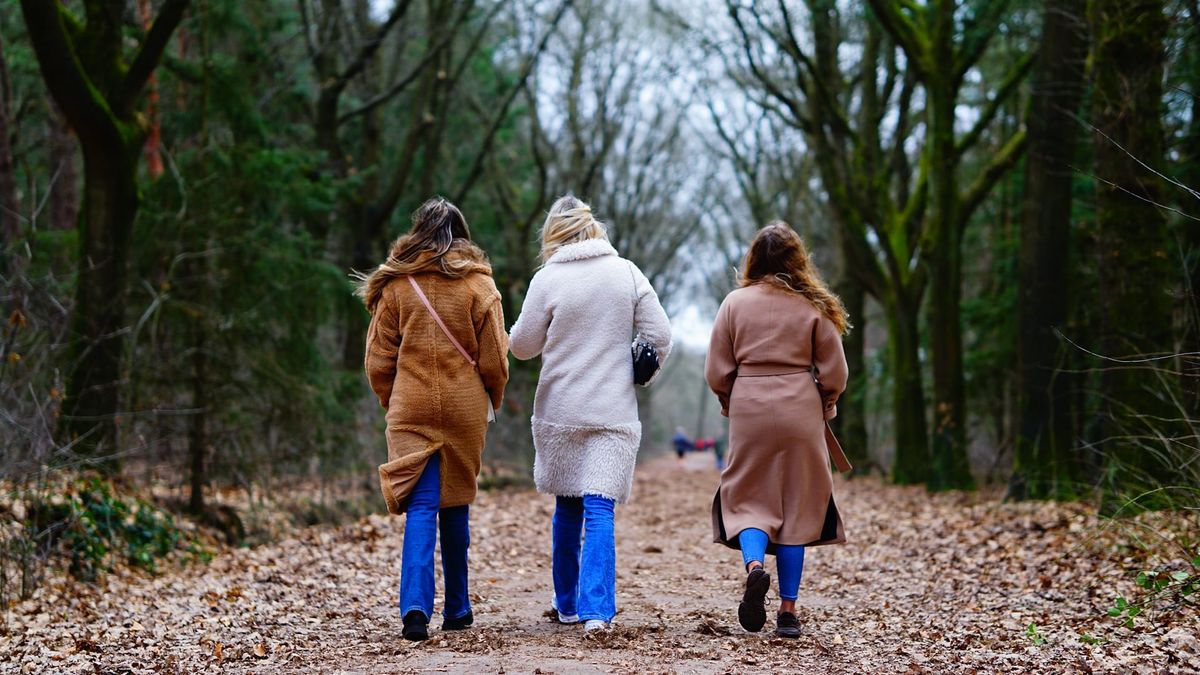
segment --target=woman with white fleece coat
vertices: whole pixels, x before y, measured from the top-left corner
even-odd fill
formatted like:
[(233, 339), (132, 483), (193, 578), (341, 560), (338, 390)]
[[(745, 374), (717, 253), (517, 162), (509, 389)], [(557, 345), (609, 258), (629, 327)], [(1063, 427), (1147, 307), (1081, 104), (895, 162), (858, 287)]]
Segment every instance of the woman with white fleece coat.
[(633, 263), (619, 256), (608, 240), (604, 225), (595, 220), (588, 205), (569, 195), (554, 202), (542, 230), (542, 267), (532, 279), (519, 318), (511, 330), (510, 347), (514, 356), (523, 360), (542, 355), (542, 364), (531, 423), (536, 454), (534, 476), (538, 492), (556, 495), (553, 534), (554, 609), (561, 623), (585, 622), (586, 630), (604, 629), (616, 614), (613, 515), (615, 504), (629, 500), (641, 432), (633, 378), (631, 343), (633, 337), (656, 348), (662, 366), (672, 345), (669, 321), (649, 281)]

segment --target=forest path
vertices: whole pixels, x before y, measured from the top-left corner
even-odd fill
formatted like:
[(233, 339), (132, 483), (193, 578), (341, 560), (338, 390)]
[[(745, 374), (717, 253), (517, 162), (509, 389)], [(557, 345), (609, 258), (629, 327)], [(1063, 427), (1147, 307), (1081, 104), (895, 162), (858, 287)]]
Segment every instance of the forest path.
[[(748, 635), (737, 626), (735, 611), (742, 579), (739, 554), (710, 542), (709, 505), (718, 476), (708, 454), (691, 456), (682, 468), (670, 457), (640, 466), (633, 502), (617, 509), (619, 615), (611, 632), (586, 638), (580, 626), (557, 626), (543, 616), (550, 602), (549, 533), (552, 499), (529, 491), (482, 493), (472, 512), (472, 583), (476, 627), (414, 644), (402, 640), (395, 602), (404, 519), (377, 515), (338, 529), (312, 529), (279, 544), (224, 553), (211, 563), (158, 576), (112, 575), (98, 588), (58, 596), (48, 591), (9, 613), (10, 634), (0, 638), (0, 670), (107, 672), (627, 672), (1010, 672), (1159, 670), (1185, 672), (1200, 668), (1195, 616), (1161, 628), (1127, 632), (1101, 617), (1122, 574), (1116, 557), (1097, 553), (1096, 522), (1079, 507), (1044, 504), (1002, 505), (989, 495), (929, 495), (919, 488), (900, 488), (869, 479), (836, 483), (850, 543), (810, 550), (799, 602), (805, 635), (797, 641), (780, 640), (769, 631)], [(1082, 631), (1098, 632), (1109, 640), (1095, 647), (1080, 643)], [(1043, 645), (1025, 631), (1036, 622)], [(1089, 592), (1099, 578), (1109, 585)]]

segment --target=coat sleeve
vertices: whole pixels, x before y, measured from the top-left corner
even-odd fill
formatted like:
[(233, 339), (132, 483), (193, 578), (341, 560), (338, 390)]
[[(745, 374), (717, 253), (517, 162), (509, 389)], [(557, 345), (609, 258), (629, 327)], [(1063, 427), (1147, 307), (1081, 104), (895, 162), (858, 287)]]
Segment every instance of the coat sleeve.
[(849, 373), (841, 337), (833, 323), (822, 316), (814, 329), (816, 352), (813, 356), (813, 363), (817, 367), (821, 394), (824, 407), (824, 416), (826, 420), (833, 419), (837, 414), (836, 404), (847, 384)]
[(649, 281), (641, 271), (631, 263), (634, 273), (635, 291), (637, 298), (634, 319), (634, 329), (638, 340), (648, 343), (654, 347), (659, 356), (659, 370), (655, 375), (661, 373), (672, 348), (672, 335), (670, 321)]
[(728, 416), (729, 401), (737, 372), (737, 363), (735, 359), (733, 341), (728, 302), (723, 302), (715, 320), (705, 363), (705, 378), (710, 388), (717, 396), (720, 402), (722, 415)]
[(508, 336), (504, 329), (503, 307), (500, 296), (496, 293), (480, 324), (477, 333), (477, 343), (479, 347), (478, 365), (480, 376), (491, 400), (492, 408), (498, 410), (503, 400), (504, 392), (509, 376), (508, 358), (509, 344)]
[(364, 366), (370, 385), (383, 407), (388, 408), (397, 370), (397, 361), (401, 337), (399, 326), (399, 318), (393, 299), (385, 289), (373, 312), (367, 333)]
[(540, 354), (543, 350), (552, 316), (552, 312), (548, 306), (544, 283), (543, 272), (538, 272), (532, 279), (517, 320), (513, 326), (509, 338), (509, 347), (516, 358), (522, 360), (532, 359)]

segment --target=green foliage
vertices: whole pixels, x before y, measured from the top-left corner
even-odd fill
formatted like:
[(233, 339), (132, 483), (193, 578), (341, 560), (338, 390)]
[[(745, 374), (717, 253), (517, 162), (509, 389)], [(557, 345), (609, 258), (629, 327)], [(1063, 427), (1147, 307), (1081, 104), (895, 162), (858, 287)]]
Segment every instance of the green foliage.
[(1141, 571), (1136, 575), (1136, 584), (1141, 590), (1139, 596), (1131, 600), (1119, 595), (1115, 600), (1113, 606), (1107, 611), (1107, 615), (1118, 620), (1125, 628), (1133, 628), (1137, 617), (1151, 609), (1173, 609), (1187, 606), (1194, 609), (1198, 606), (1197, 595), (1200, 591), (1200, 548), (1196, 548), (1194, 557), (1161, 568)]
[(135, 567), (155, 573), (158, 562), (180, 548), (183, 543), (194, 554), (204, 549), (196, 542), (188, 540), (175, 523), (172, 516), (144, 500), (124, 497), (115, 492), (111, 483), (93, 477), (81, 480), (65, 495), (37, 501), (32, 504), (29, 517), (24, 524), (28, 542), (44, 541), (47, 548), (61, 547), (63, 554), (69, 557), (69, 572), (78, 579), (90, 581), (112, 566), (115, 557)]
[(1035, 622), (1030, 622), (1025, 630), (1025, 634), (1035, 646), (1040, 646), (1046, 643), (1046, 639), (1040, 632)]
[[(329, 256), (312, 225), (335, 220), (337, 206), (355, 179), (340, 182), (323, 171), (324, 156), (308, 139), (306, 92), (294, 86), (279, 87), (270, 71), (284, 55), (271, 40), (296, 19), (282, 3), (215, 2), (192, 18), (187, 29), (208, 37), (209, 58), (169, 65), (162, 82), (164, 99), (181, 103), (162, 109), (163, 140), (172, 149), (171, 172), (147, 184), (144, 208), (137, 224), (136, 279), (131, 320), (136, 322), (132, 358), (134, 408), (140, 410), (193, 408), (187, 417), (147, 417), (134, 422), (141, 431), (175, 445), (187, 438), (189, 451), (215, 452), (204, 468), (200, 481), (270, 475), (309, 468), (308, 461), (318, 457), (323, 467), (343, 466), (357, 457), (347, 452), (359, 379), (336, 369), (330, 343), (331, 325), (348, 307), (358, 307), (345, 273)], [(202, 416), (203, 438), (191, 437), (192, 414)]]
[[(226, 148), (212, 146), (183, 154), (177, 160), (182, 170), (200, 178), (187, 197), (187, 212), (180, 218), (184, 197), (164, 180), (154, 185), (152, 204), (138, 226), (144, 241), (139, 264), (143, 278), (155, 280), (136, 296), (147, 317), (147, 329), (139, 334), (135, 359), (144, 375), (138, 406), (149, 409), (178, 395), (180, 379), (206, 390), (208, 425), (224, 446), (241, 451), (226, 455), (226, 468), (252, 472), (267, 456), (304, 458), (332, 450), (352, 416), (339, 396), (345, 387), (316, 338), (340, 304), (351, 301), (349, 283), (337, 268), (323, 260), (300, 222), (329, 210), (333, 187), (307, 177), (315, 160), (310, 152), (243, 145)], [(197, 349), (203, 350), (207, 360), (204, 372), (197, 372), (192, 360)], [(263, 448), (263, 432), (275, 433), (278, 442)]]

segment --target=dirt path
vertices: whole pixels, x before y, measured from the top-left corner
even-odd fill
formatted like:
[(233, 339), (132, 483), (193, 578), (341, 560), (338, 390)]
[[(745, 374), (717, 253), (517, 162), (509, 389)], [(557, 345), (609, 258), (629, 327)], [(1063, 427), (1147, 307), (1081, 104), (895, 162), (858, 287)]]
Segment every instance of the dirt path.
[[(377, 516), (345, 528), (306, 531), (298, 540), (222, 555), (209, 564), (158, 577), (111, 577), (98, 589), (47, 589), (9, 613), (10, 634), (0, 638), (0, 670), (35, 672), (559, 672), (919, 672), (1138, 671), (1193, 672), (1200, 670), (1197, 616), (1174, 615), (1130, 632), (1101, 617), (1128, 574), (1081, 508), (1052, 505), (999, 505), (987, 496), (939, 495), (862, 480), (837, 485), (850, 543), (809, 551), (800, 601), (806, 635), (795, 642), (742, 632), (734, 616), (741, 578), (738, 553), (710, 543), (709, 501), (717, 479), (708, 455), (691, 457), (685, 469), (669, 458), (640, 467), (633, 503), (617, 510), (619, 616), (614, 630), (599, 638), (584, 637), (581, 628), (554, 625), (542, 616), (549, 605), (549, 527), (552, 499), (529, 492), (483, 493), (473, 510), (472, 581), (476, 628), (414, 644), (400, 640), (396, 597), (403, 519)], [(1083, 645), (1078, 636), (1086, 630), (1106, 640), (1100, 645)]]

